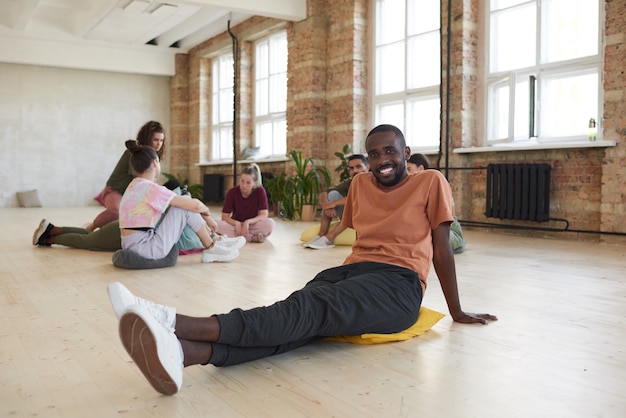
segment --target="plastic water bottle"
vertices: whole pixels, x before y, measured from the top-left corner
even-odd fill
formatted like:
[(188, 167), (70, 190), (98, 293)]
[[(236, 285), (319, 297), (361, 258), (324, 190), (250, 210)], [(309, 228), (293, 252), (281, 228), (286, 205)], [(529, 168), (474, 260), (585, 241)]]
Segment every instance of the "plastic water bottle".
[(589, 120), (589, 124), (588, 137), (589, 141), (596, 141), (597, 133), (596, 122), (594, 118), (590, 118)]

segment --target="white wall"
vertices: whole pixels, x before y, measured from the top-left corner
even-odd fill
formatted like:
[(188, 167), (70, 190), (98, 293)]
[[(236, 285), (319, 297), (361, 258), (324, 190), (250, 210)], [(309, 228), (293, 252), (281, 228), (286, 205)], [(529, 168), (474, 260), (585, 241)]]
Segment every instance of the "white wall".
[[(18, 207), (15, 191), (37, 189), (43, 206), (56, 207), (94, 205), (93, 197), (100, 192), (124, 149), (124, 141), (135, 137), (140, 127), (148, 120), (159, 120), (166, 129), (166, 138), (169, 138), (170, 78), (165, 76), (151, 76), (0, 63), (0, 207)], [(163, 168), (168, 168), (167, 148)]]

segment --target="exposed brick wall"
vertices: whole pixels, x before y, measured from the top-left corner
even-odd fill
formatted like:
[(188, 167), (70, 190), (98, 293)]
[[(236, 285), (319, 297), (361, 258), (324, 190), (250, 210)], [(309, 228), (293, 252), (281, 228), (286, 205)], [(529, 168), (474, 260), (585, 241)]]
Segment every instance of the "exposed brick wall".
[[(626, 232), (625, 215), (626, 152), (624, 146), (626, 131), (626, 78), (624, 74), (625, 52), (626, 0), (605, 0), (605, 32), (604, 114), (598, 122), (605, 139), (618, 142), (616, 147), (602, 148), (454, 154), (452, 149), (478, 143), (481, 94), (480, 67), (481, 61), (480, 0), (453, 0), (451, 15), (449, 152), (441, 157), (441, 164), (449, 163), (448, 173), (455, 197), (457, 213), (461, 219), (497, 223), (501, 221), (484, 216), (485, 204), (486, 166), (490, 163), (519, 162), (545, 162), (552, 166), (550, 217), (567, 219), (575, 230)], [(241, 58), (239, 73), (238, 126), (239, 152), (252, 141), (253, 39), (279, 27), (287, 29), (289, 48), (287, 113), (288, 131), (288, 150), (301, 149), (305, 155), (321, 159), (333, 171), (337, 163), (333, 153), (349, 142), (356, 151), (362, 151), (364, 136), (371, 127), (369, 85), (371, 6), (371, 0), (308, 0), (307, 18), (298, 22), (286, 22), (260, 17), (250, 19), (231, 29), (240, 40)], [(233, 185), (232, 168), (228, 166), (209, 166), (200, 168), (195, 165), (210, 148), (210, 56), (222, 49), (231, 47), (231, 37), (226, 32), (195, 47), (188, 55), (177, 57), (177, 73), (172, 82), (172, 114), (170, 143), (172, 172), (187, 171), (189, 177), (201, 181), (202, 173), (222, 173), (227, 175), (227, 186)], [(624, 241), (620, 236), (566, 233), (570, 238)], [(531, 223), (505, 221), (518, 225), (562, 228), (563, 222)], [(261, 166), (264, 171), (276, 172), (288, 168), (288, 163), (268, 163)], [(447, 23), (447, 1), (442, 0), (444, 35)], [(560, 233), (526, 231), (517, 233), (564, 236)], [(446, 37), (442, 41), (444, 65), (447, 58)], [(436, 166), (437, 158), (431, 157), (431, 165)]]
[(625, 223), (626, 207), (625, 200), (626, 194), (626, 77), (624, 72), (626, 67), (626, 46), (625, 42), (626, 22), (626, 0), (606, 0), (605, 5), (605, 33), (604, 112), (602, 122), (603, 134), (606, 139), (615, 140), (619, 145), (614, 148), (607, 149), (603, 159), (600, 164), (602, 169), (601, 188), (600, 194), (601, 198), (600, 204), (601, 222), (599, 229), (605, 231), (622, 232), (626, 231)]
[(169, 171), (176, 176), (184, 175), (188, 176), (188, 165), (191, 158), (189, 151), (189, 126), (188, 122), (189, 108), (189, 56), (180, 54), (176, 56), (176, 74), (171, 80), (171, 93), (170, 98), (171, 102), (170, 131), (170, 138), (168, 138), (168, 145), (167, 152), (171, 155), (169, 156), (170, 166)]

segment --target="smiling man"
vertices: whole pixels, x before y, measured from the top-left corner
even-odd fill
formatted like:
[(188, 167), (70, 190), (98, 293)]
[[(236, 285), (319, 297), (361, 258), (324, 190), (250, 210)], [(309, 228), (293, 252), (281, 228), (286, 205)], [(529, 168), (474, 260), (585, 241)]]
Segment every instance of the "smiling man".
[(368, 134), (365, 145), (370, 163), (370, 172), (355, 176), (349, 191), (341, 224), (356, 229), (357, 239), (343, 265), (322, 271), (301, 289), (273, 305), (204, 317), (191, 317), (175, 313), (175, 309), (142, 299), (132, 294), (120, 283), (109, 284), (109, 296), (119, 320), (119, 334), (125, 348), (154, 388), (163, 394), (174, 394), (182, 387), (182, 367), (198, 364), (227, 366), (289, 351), (328, 336), (374, 333), (388, 334), (402, 331), (416, 323), (432, 260), (453, 320), (464, 323), (485, 323), (498, 319), (494, 315), (466, 313), (462, 309), (459, 299), (453, 254), (448, 242), (450, 224), (453, 218), (450, 187), (445, 177), (435, 170), (416, 176), (408, 176), (406, 164), (410, 151), (400, 130), (392, 125), (379, 125)]

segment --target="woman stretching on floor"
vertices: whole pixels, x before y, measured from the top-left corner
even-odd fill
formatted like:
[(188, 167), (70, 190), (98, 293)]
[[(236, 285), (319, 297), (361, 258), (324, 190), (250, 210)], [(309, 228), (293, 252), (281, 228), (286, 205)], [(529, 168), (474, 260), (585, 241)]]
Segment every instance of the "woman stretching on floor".
[(133, 251), (144, 258), (154, 260), (165, 258), (181, 236), (185, 225), (189, 225), (198, 236), (203, 245), (202, 262), (229, 261), (239, 256), (238, 249), (245, 244), (244, 240), (218, 237), (213, 233), (217, 228), (216, 221), (211, 218), (209, 208), (199, 200), (179, 195), (155, 182), (161, 171), (159, 158), (156, 151), (151, 146), (144, 146), (133, 140), (127, 140), (126, 146), (131, 155), (131, 163), (137, 175), (128, 186), (120, 202), (119, 219), (122, 248)]
[[(54, 244), (62, 245), (68, 247), (96, 251), (115, 251), (122, 248), (119, 224), (119, 221), (115, 220), (93, 231), (84, 228), (67, 226), (58, 226), (54, 225), (46, 219), (42, 219), (34, 233), (32, 242), (34, 246), (49, 247)], [(187, 224), (177, 244), (180, 254), (186, 254), (202, 251), (203, 245), (193, 230)], [(179, 183), (175, 180), (171, 180), (163, 185), (173, 191), (178, 195), (182, 194)]]
[(217, 232), (229, 236), (245, 237), (246, 241), (262, 243), (273, 231), (275, 224), (274, 220), (268, 217), (268, 202), (266, 190), (262, 186), (261, 172), (257, 164), (252, 164), (244, 169), (239, 179), (239, 185), (232, 188), (228, 191), (223, 206), (221, 219), (218, 223)]
[[(119, 213), (119, 205), (123, 194), (128, 186), (135, 176), (130, 160), (130, 154), (125, 150), (106, 183), (105, 187), (101, 193), (101, 202), (105, 208), (85, 229), (92, 231), (118, 219)], [(157, 121), (149, 121), (142, 126), (139, 131), (136, 139), (139, 144), (152, 147), (157, 153), (158, 157), (162, 159), (164, 152), (165, 132), (163, 126)]]

